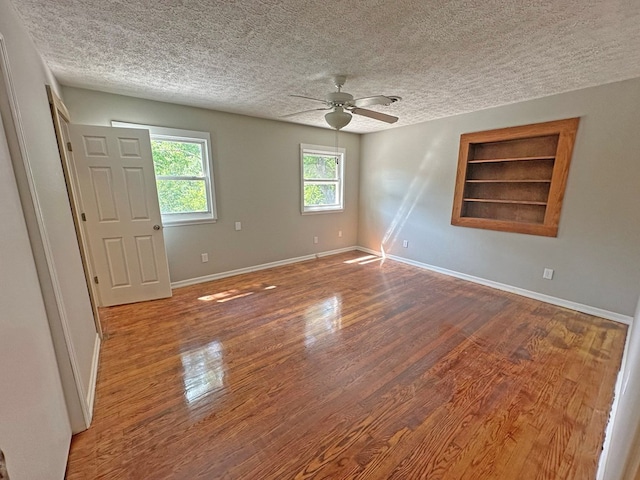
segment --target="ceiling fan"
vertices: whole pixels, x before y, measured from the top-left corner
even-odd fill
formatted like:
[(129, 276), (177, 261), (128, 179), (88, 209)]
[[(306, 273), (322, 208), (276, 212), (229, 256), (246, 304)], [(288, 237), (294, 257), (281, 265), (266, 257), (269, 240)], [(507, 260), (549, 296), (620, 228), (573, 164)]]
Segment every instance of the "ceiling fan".
[(398, 96), (389, 96), (379, 95), (354, 99), (353, 95), (340, 91), (346, 81), (346, 76), (342, 75), (337, 75), (333, 79), (337, 91), (328, 93), (324, 100), (298, 95), (290, 95), (290, 96), (319, 102), (325, 105), (325, 107), (312, 109), (285, 115), (281, 118), (289, 117), (313, 111), (332, 110), (325, 115), (325, 120), (333, 129), (340, 130), (350, 123), (353, 114), (365, 116), (377, 120), (389, 123), (395, 123), (398, 119), (398, 117), (363, 108), (376, 105), (389, 105), (402, 99)]

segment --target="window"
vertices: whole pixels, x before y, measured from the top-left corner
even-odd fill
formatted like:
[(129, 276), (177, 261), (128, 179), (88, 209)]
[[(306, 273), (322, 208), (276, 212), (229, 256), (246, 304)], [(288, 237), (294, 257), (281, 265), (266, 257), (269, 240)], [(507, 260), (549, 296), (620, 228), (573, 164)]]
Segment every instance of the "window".
[(301, 144), (302, 209), (302, 213), (316, 213), (342, 211), (344, 207), (343, 182), (345, 148), (339, 148)]
[(212, 222), (217, 218), (216, 214), (210, 136), (209, 132), (199, 132), (118, 122), (113, 121), (112, 127), (143, 128), (149, 130), (159, 203), (164, 225), (174, 225)]

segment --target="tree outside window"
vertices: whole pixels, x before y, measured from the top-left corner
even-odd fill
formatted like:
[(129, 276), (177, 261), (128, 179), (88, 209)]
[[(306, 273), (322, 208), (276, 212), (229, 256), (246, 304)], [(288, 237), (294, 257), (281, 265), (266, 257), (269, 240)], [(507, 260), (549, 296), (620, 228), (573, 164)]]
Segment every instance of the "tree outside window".
[(301, 146), (302, 196), (302, 213), (310, 213), (336, 211), (343, 211), (343, 166), (345, 153), (344, 149), (337, 149), (329, 147), (303, 145)]
[(207, 212), (209, 208), (206, 192), (206, 177), (203, 167), (203, 147), (201, 143), (194, 142), (165, 140), (153, 139), (151, 143), (161, 214), (176, 214), (194, 212)]
[(119, 127), (148, 129), (150, 136), (159, 205), (164, 226), (211, 222), (216, 220), (216, 211), (212, 160), (209, 133), (112, 121), (112, 126)]

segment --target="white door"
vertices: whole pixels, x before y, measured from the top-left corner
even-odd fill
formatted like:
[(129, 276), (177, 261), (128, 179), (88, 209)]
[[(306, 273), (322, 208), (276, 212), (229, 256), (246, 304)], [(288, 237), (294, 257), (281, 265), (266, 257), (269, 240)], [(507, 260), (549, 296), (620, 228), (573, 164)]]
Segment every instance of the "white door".
[(147, 130), (91, 126), (70, 124), (73, 161), (78, 181), (91, 259), (102, 307), (168, 297), (172, 296), (155, 180), (149, 135)]

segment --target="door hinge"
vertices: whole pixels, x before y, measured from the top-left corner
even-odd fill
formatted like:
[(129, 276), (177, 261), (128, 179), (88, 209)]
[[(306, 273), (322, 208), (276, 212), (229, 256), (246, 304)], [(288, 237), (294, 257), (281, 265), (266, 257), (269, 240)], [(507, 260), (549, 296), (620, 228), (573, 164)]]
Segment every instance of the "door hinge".
[(99, 284), (99, 281), (97, 276), (94, 276), (94, 280), (95, 284)]
[(81, 217), (82, 221), (86, 222), (87, 220), (86, 221), (86, 217), (85, 213), (81, 213)]
[(67, 147), (68, 151), (74, 151), (72, 150), (72, 146), (71, 142), (67, 142)]

